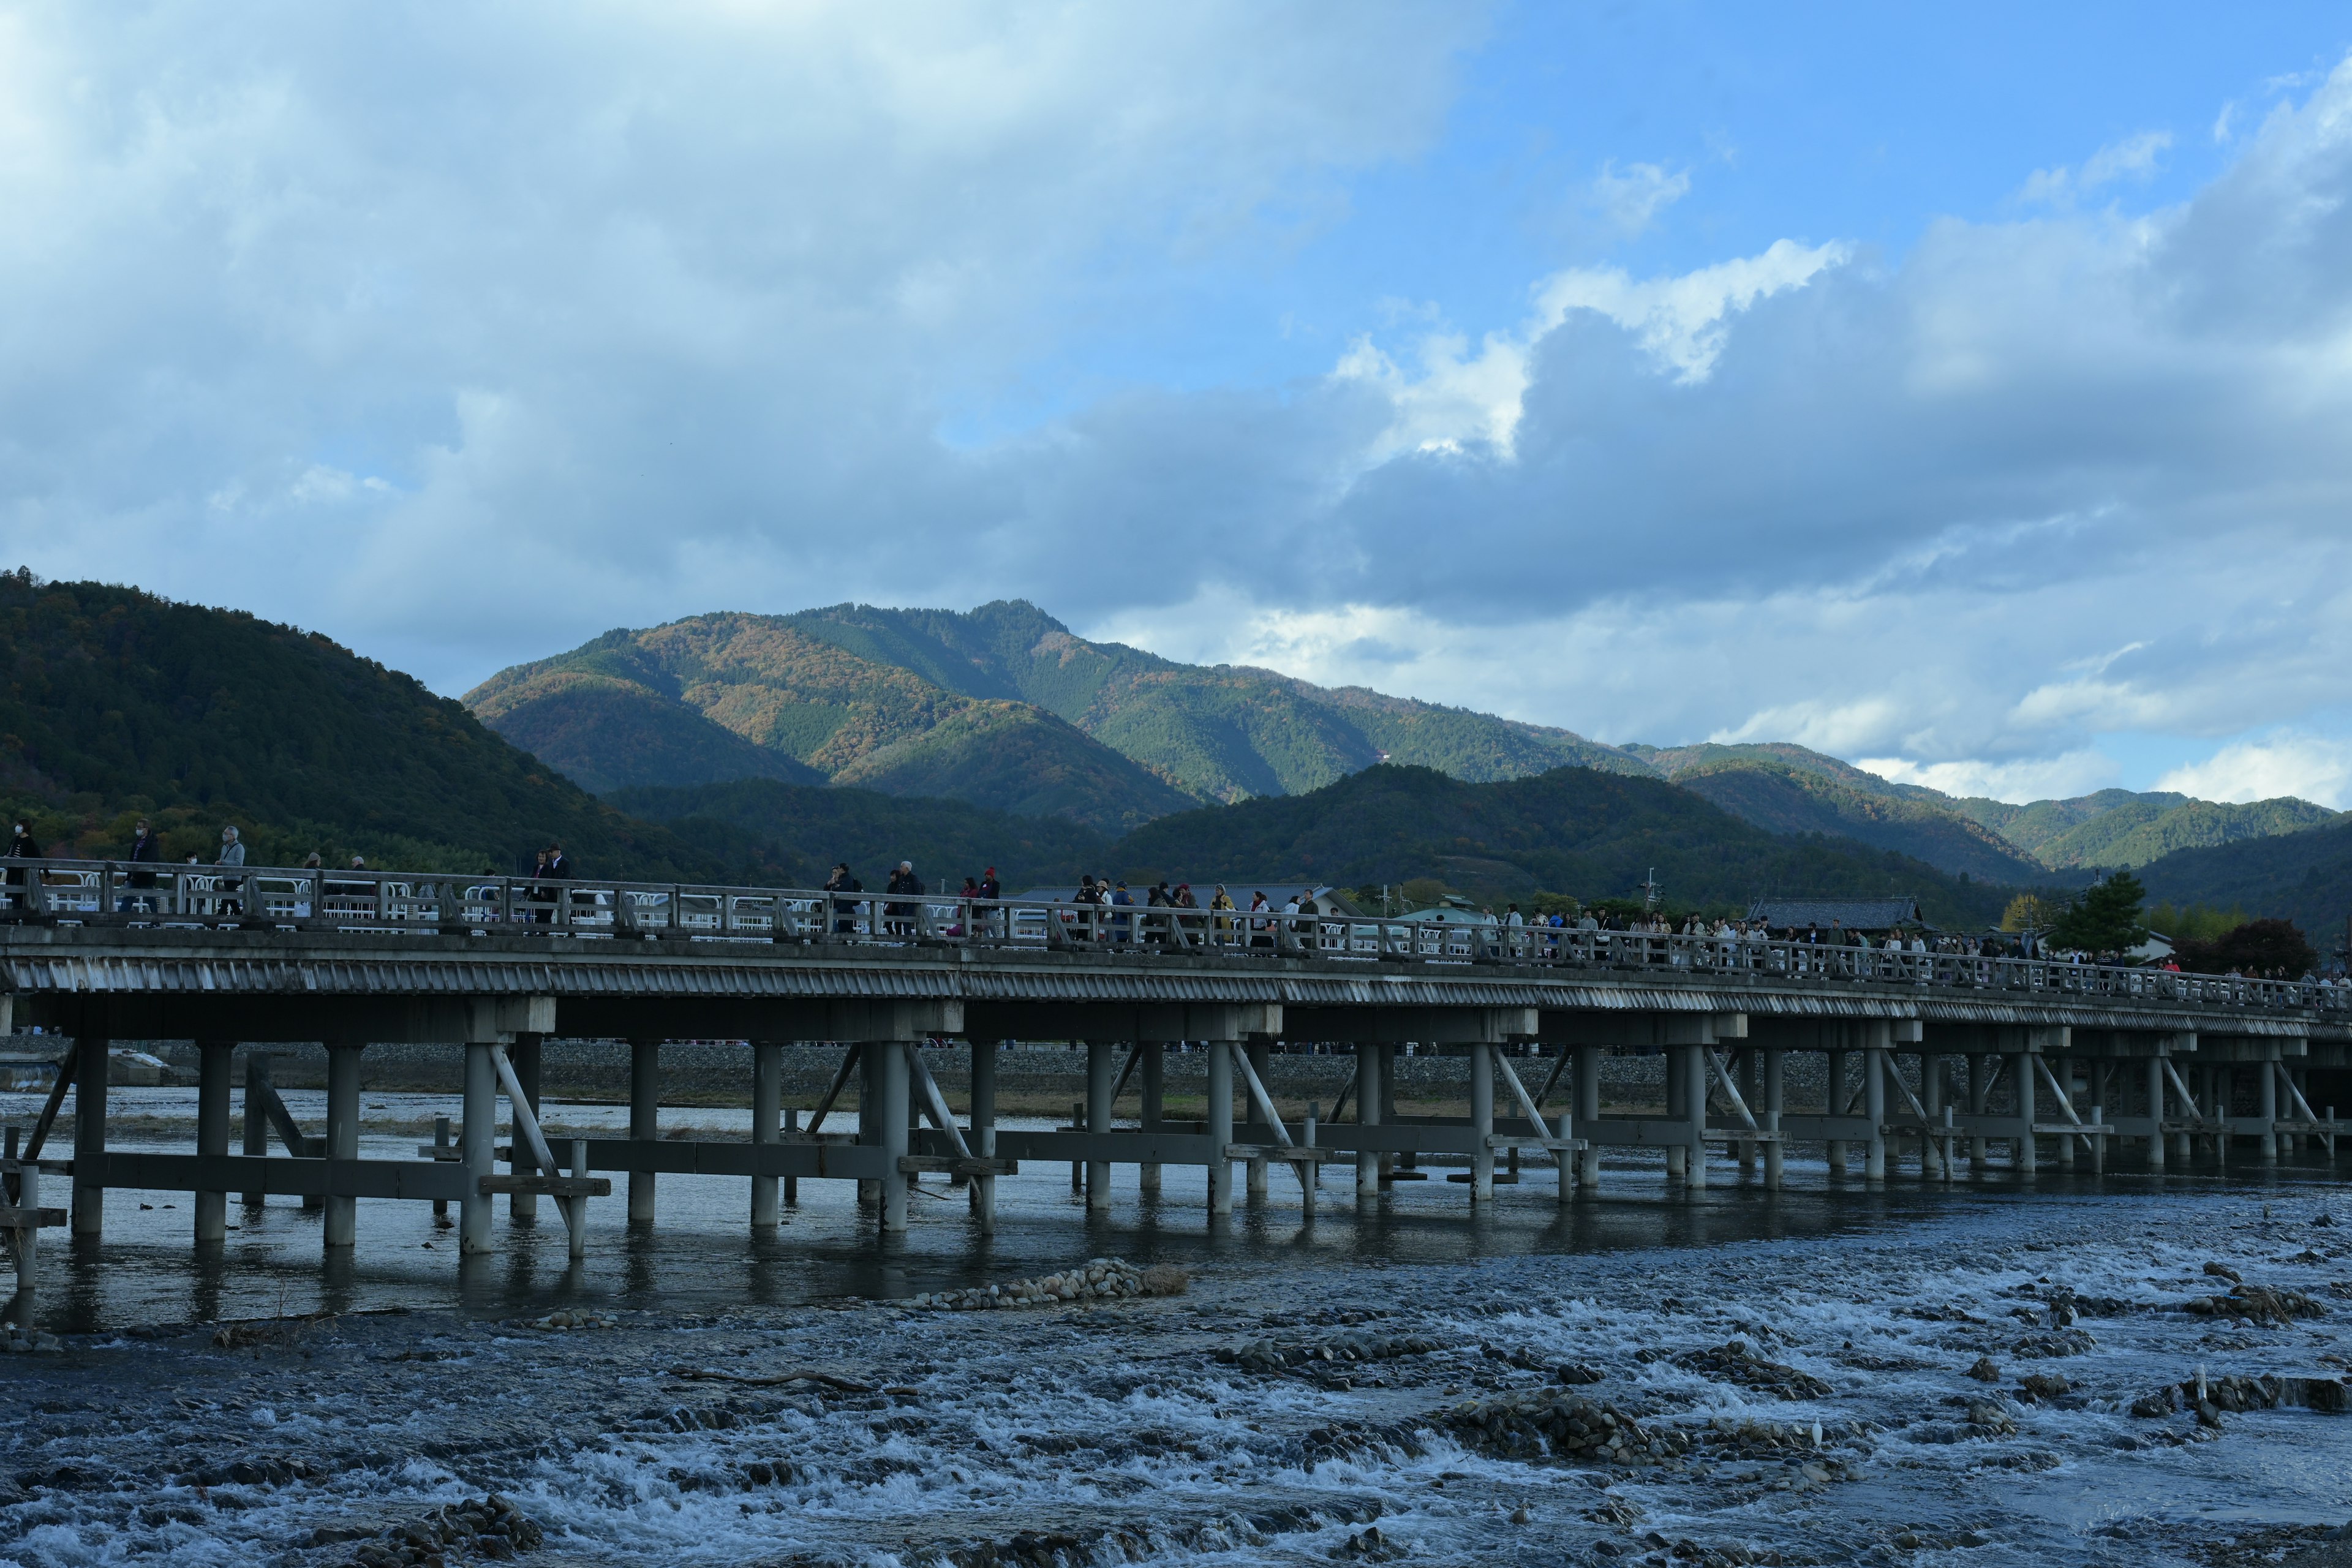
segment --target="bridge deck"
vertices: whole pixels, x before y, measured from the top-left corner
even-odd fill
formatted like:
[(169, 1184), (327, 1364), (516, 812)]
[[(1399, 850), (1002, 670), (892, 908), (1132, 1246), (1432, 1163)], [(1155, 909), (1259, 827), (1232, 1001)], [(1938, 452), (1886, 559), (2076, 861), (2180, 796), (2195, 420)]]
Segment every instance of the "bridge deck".
[[(1026, 1162), (1073, 1163), (1096, 1205), (1108, 1204), (1111, 1163), (1204, 1168), (1212, 1217), (1231, 1211), (1235, 1163), (1263, 1195), (1270, 1165), (1290, 1165), (1310, 1210), (1328, 1163), (1352, 1161), (1363, 1199), (1438, 1161), (1465, 1163), (1472, 1203), (1491, 1201), (1500, 1159), (1551, 1168), (1561, 1202), (1598, 1183), (1600, 1148), (1662, 1150), (1669, 1180), (1703, 1187), (1715, 1147), (1778, 1185), (1789, 1143), (1807, 1142), (1882, 1181), (1907, 1156), (1923, 1177), (1947, 1179), (2001, 1144), (2012, 1167), (2105, 1163), (2127, 1143), (2153, 1168), (2248, 1149), (2260, 1160), (2352, 1130), (2310, 1102), (2313, 1079), (2352, 1061), (2352, 988), (1879, 948), (1503, 926), (1464, 927), (1316, 913), (1245, 914), (740, 889), (49, 862), (0, 896), (0, 1025), (41, 1026), (76, 1043), (36, 1124), (9, 1130), (0, 1205), (29, 1304), (45, 1142), (70, 1100), (72, 1226), (99, 1233), (107, 1187), (192, 1191), (198, 1244), (219, 1240), (228, 1194), (296, 1195), (325, 1208), (328, 1246), (352, 1245), (358, 1196), (458, 1204), (464, 1250), (494, 1247), (493, 1194), (526, 1213), (551, 1196), (583, 1245), (593, 1171), (626, 1173), (632, 1218), (650, 1221), (661, 1173), (719, 1173), (749, 1181), (752, 1223), (772, 1226), (802, 1179), (857, 1180), (886, 1231), (907, 1225), (909, 1184), (936, 1173), (967, 1183), (985, 1229), (996, 1186)], [(355, 1158), (364, 1047), (394, 1041), (465, 1047), (463, 1127), (415, 1162)], [(103, 1063), (110, 1041), (194, 1040), (201, 1061), (196, 1148), (188, 1154), (108, 1152)], [(536, 1121), (540, 1043), (551, 1037), (627, 1039), (633, 1057), (630, 1136), (549, 1146)], [(688, 1142), (659, 1137), (661, 1041), (741, 1039), (754, 1060), (751, 1141)], [(995, 1127), (994, 1043), (1013, 1038), (1086, 1042), (1086, 1099), (1071, 1128), (1040, 1133)], [(289, 1040), (327, 1045), (329, 1110), (323, 1137), (298, 1127), (269, 1084), (268, 1055), (248, 1053), (244, 1149), (229, 1153), (232, 1050)], [(1283, 1117), (1265, 1083), (1273, 1050), (1308, 1041), (1352, 1052), (1356, 1075), (1331, 1119)], [(1467, 1055), (1467, 1117), (1399, 1116), (1395, 1061), (1406, 1048)], [(807, 1131), (781, 1109), (777, 1064), (785, 1041), (846, 1041), (851, 1050)], [(1599, 1058), (1631, 1049), (1664, 1057), (1664, 1109), (1603, 1114)], [(1204, 1042), (1210, 1080), (1205, 1121), (1166, 1120), (1161, 1053), (1171, 1041)], [(931, 1079), (924, 1042), (971, 1042), (971, 1100), (959, 1116)], [(1818, 1104), (1790, 1104), (1784, 1069), (1792, 1052), (1824, 1058)], [(1140, 1071), (1140, 1119), (1123, 1126), (1112, 1112)], [(492, 1136), (501, 1097), (517, 1127), (507, 1149)]]

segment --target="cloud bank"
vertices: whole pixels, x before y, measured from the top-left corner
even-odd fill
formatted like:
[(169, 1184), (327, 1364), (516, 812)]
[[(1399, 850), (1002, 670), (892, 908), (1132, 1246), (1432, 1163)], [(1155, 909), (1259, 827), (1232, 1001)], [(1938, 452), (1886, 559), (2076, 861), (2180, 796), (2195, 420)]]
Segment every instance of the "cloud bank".
[[(1938, 222), (1900, 257), (1805, 234), (1669, 276), (1593, 260), (1528, 279), (1521, 318), (1490, 331), (1452, 328), (1440, 300), (1409, 329), (1367, 324), (1321, 373), (1275, 382), (1070, 371), (1219, 268), (1264, 266), (1348, 221), (1349, 180), (1424, 153), (1441, 135), (1477, 17), (1436, 5), (1365, 4), (1339, 18), (1212, 2), (1158, 13), (916, 5), (886, 27), (847, 5), (338, 12), (275, 5), (96, 20), (68, 10), (1, 11), (0, 518), (11, 555), (47, 574), (121, 579), (318, 626), (448, 689), (604, 629), (712, 608), (1030, 597), (1089, 632), (1502, 710), (1616, 740), (1794, 739), (1939, 786), (2038, 792), (2105, 781), (2097, 737), (2124, 731), (2208, 738), (2211, 758), (2175, 775), (2231, 799), (2274, 783), (2352, 805), (2330, 710), (2347, 664), (2352, 443), (2352, 66), (2231, 139), (2236, 162), (2179, 206), (2128, 209), (2168, 134), (2152, 130), (2022, 180), (2013, 216)], [(1629, 157), (1598, 162), (1587, 195), (1621, 235), (1668, 222), (1696, 174)], [(1044, 411), (978, 441), (941, 432), (1006, 405)]]

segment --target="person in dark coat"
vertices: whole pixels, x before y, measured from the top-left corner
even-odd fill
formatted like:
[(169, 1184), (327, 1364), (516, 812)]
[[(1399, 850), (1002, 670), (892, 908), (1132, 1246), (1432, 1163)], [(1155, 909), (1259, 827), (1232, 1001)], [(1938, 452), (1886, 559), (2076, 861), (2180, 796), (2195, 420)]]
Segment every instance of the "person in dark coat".
[[(902, 861), (888, 879), (884, 891), (892, 895), (921, 895), (927, 889), (915, 873), (910, 861)], [(885, 906), (890, 934), (901, 937), (911, 935), (915, 929), (916, 905), (907, 902), (895, 902)]]
[[(856, 929), (856, 901), (844, 895), (829, 901), (834, 916), (833, 931), (840, 935), (854, 935)], [(823, 888), (828, 894), (851, 895), (862, 892), (862, 884), (851, 872), (846, 863), (837, 863)]]
[[(5, 858), (14, 860), (44, 858), (43, 851), (31, 834), (27, 824), (20, 820), (15, 824), (11, 840)], [(21, 889), (27, 885), (28, 877), (26, 868), (13, 866), (6, 872), (6, 885), (13, 889)], [(21, 909), (28, 907), (26, 895), (19, 893), (11, 896), (10, 901), (13, 906)]]
[[(142, 817), (137, 821), (127, 858), (131, 868), (127, 879), (128, 888), (134, 889), (151, 889), (155, 886), (156, 875), (152, 869), (141, 869), (142, 865), (151, 866), (160, 861), (160, 843), (148, 820)], [(153, 907), (153, 898), (134, 891), (118, 899), (118, 912), (136, 908), (140, 912), (149, 912)]]

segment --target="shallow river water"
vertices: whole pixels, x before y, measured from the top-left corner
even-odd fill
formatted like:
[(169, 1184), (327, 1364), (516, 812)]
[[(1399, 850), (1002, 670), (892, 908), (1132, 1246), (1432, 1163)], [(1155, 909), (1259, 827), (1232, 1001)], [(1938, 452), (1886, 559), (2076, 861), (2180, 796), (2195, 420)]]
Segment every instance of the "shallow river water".
[[(1126, 1167), (1108, 1218), (1089, 1218), (1055, 1165), (1000, 1184), (1000, 1235), (979, 1237), (959, 1192), (919, 1198), (908, 1235), (882, 1243), (846, 1184), (809, 1182), (773, 1239), (748, 1240), (742, 1182), (664, 1176), (657, 1226), (632, 1232), (618, 1196), (593, 1205), (588, 1259), (570, 1266), (551, 1207), (534, 1227), (499, 1221), (498, 1255), (461, 1261), (424, 1204), (362, 1203), (355, 1258), (323, 1267), (317, 1216), (287, 1199), (229, 1212), (236, 1229), (216, 1258), (194, 1256), (184, 1194), (110, 1193), (107, 1236), (95, 1248), (45, 1236), (41, 1317), (66, 1352), (0, 1357), (0, 1564), (364, 1563), (439, 1508), (497, 1493), (537, 1529), (460, 1538), (438, 1554), (460, 1562), (538, 1536), (523, 1560), (549, 1563), (2215, 1563), (2272, 1559), (2352, 1517), (2352, 1416), (2299, 1407), (2133, 1415), (2134, 1401), (2199, 1374), (2340, 1380), (2352, 1362), (2352, 1204), (2316, 1169), (2229, 1177), (1895, 1181), (1881, 1192), (1793, 1161), (1788, 1191), (1768, 1195), (1719, 1160), (1705, 1194), (1669, 1192), (1655, 1164), (1606, 1167), (1601, 1191), (1559, 1206), (1543, 1170), (1474, 1217), (1461, 1185), (1405, 1183), (1362, 1208), (1335, 1171), (1311, 1222), (1280, 1171), (1267, 1198), (1213, 1227), (1197, 1171), (1171, 1169), (1164, 1197), (1144, 1201)], [(911, 1307), (916, 1293), (1039, 1276), (1101, 1255), (1182, 1267), (1191, 1287), (1168, 1297), (978, 1313)], [(1555, 1405), (1643, 1430), (1608, 1459), (1532, 1448), (1507, 1411)], [(365, 1153), (404, 1154), (444, 1100), (371, 1095)], [(128, 1091), (121, 1146), (185, 1147), (180, 1090)], [(2320, 1314), (2263, 1321), (2189, 1309), (2233, 1289), (2213, 1263)], [(614, 1126), (619, 1108), (550, 1106), (551, 1130)], [(740, 1128), (740, 1112), (664, 1113), (681, 1127)], [(562, 1310), (593, 1327), (531, 1327)]]

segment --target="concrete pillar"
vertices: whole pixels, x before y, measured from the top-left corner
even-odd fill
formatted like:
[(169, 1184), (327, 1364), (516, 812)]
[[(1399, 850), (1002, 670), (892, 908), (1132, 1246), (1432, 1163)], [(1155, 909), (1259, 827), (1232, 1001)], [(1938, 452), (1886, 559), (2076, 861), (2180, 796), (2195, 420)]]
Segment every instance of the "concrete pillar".
[[(1140, 1042), (1141, 1058), (1139, 1066), (1140, 1083), (1140, 1124), (1149, 1131), (1165, 1120), (1165, 1043), (1160, 1041)], [(1139, 1189), (1141, 1196), (1156, 1199), (1161, 1193), (1162, 1167), (1156, 1162), (1139, 1165)]]
[(1883, 1183), (1886, 1175), (1886, 1141), (1883, 1131), (1885, 1113), (1886, 1075), (1893, 1069), (1888, 1051), (1873, 1047), (1862, 1052), (1863, 1090), (1863, 1109), (1871, 1129), (1866, 1146), (1864, 1177), (1869, 1182)]
[[(2106, 1121), (2106, 1083), (2109, 1070), (2108, 1064), (2102, 1058), (2092, 1058), (2086, 1062), (2087, 1088), (2085, 1118), (2095, 1126)], [(2099, 1135), (2089, 1140), (2091, 1169), (2095, 1174), (2103, 1173), (2107, 1138)]]
[[(999, 1041), (974, 1039), (971, 1044), (971, 1127), (968, 1142), (975, 1156), (993, 1157), (996, 1147), (996, 1094)], [(995, 1177), (979, 1175), (971, 1185), (970, 1206), (983, 1236), (995, 1233)]]
[[(1590, 1139), (1601, 1117), (1600, 1072), (1602, 1047), (1587, 1045), (1573, 1047), (1577, 1057), (1570, 1070), (1574, 1076), (1574, 1104), (1577, 1135)], [(1600, 1149), (1596, 1143), (1579, 1153), (1580, 1185), (1596, 1188), (1600, 1178)]]
[(1494, 1047), (1475, 1043), (1469, 1047), (1469, 1104), (1471, 1130), (1475, 1142), (1471, 1158), (1471, 1197), (1474, 1202), (1490, 1201), (1494, 1193), (1495, 1154), (1487, 1141), (1494, 1131), (1494, 1079), (1492, 1064)]
[(868, 1068), (866, 1083), (877, 1102), (876, 1121), (886, 1169), (880, 1182), (881, 1229), (887, 1234), (901, 1233), (907, 1229), (908, 1208), (908, 1178), (898, 1169), (897, 1161), (909, 1152), (908, 1121), (910, 1107), (910, 1077), (904, 1047), (897, 1043), (870, 1044), (864, 1054)]
[(2257, 1115), (2263, 1127), (2258, 1141), (2261, 1163), (2275, 1166), (2279, 1159), (2279, 1141), (2274, 1130), (2277, 1119), (2278, 1093), (2276, 1057), (2273, 1057), (2259, 1065), (2258, 1078)]
[[(1360, 1128), (1367, 1129), (1382, 1125), (1382, 1074), (1385, 1064), (1379, 1046), (1360, 1044), (1356, 1047), (1358, 1121)], [(1360, 1148), (1355, 1163), (1357, 1193), (1360, 1196), (1376, 1196), (1380, 1188), (1381, 1157), (1377, 1152)]]
[(75, 1093), (74, 1172), (70, 1203), (71, 1233), (95, 1237), (103, 1233), (103, 1188), (99, 1184), (105, 1153), (110, 1043), (106, 1037), (86, 1033), (78, 1038)]
[[(542, 1064), (541, 1036), (534, 1032), (518, 1033), (508, 1049), (509, 1062), (534, 1120), (539, 1116)], [(516, 1173), (537, 1173), (535, 1157), (524, 1139), (518, 1132), (510, 1138), (509, 1170)], [(537, 1194), (519, 1193), (509, 1194), (509, 1220), (536, 1223), (540, 1199)]]
[[(330, 1162), (357, 1159), (362, 1043), (331, 1040), (327, 1045), (328, 1084), (325, 1155)], [(324, 1200), (323, 1244), (331, 1248), (355, 1245), (356, 1198), (331, 1194)]]
[[(1261, 1037), (1250, 1040), (1247, 1046), (1247, 1059), (1270, 1098), (1272, 1092), (1270, 1064), (1271, 1058), (1271, 1040)], [(1272, 1131), (1252, 1096), (1245, 1109), (1246, 1142), (1262, 1146), (1273, 1141)], [(1267, 1194), (1268, 1163), (1263, 1157), (1248, 1161), (1246, 1170), (1246, 1193), (1251, 1199), (1264, 1199)]]
[[(1096, 1135), (1108, 1134), (1113, 1127), (1113, 1097), (1118, 1064), (1112, 1042), (1089, 1040), (1087, 1045), (1087, 1069), (1086, 1131)], [(1111, 1163), (1104, 1159), (1087, 1162), (1086, 1179), (1087, 1207), (1091, 1211), (1106, 1211), (1110, 1207)]]
[(2162, 1057), (2151, 1056), (2146, 1061), (2146, 1091), (2151, 1129), (2147, 1141), (2147, 1162), (2150, 1172), (2161, 1172), (2166, 1168), (2168, 1143), (2161, 1128), (2165, 1116), (2167, 1085), (2165, 1079)]
[(1232, 1042), (1212, 1040), (1208, 1044), (1206, 1110), (1207, 1131), (1212, 1143), (1208, 1171), (1208, 1207), (1212, 1215), (1231, 1214), (1234, 1206), (1232, 1165), (1223, 1152), (1234, 1137)]
[[(751, 1141), (754, 1145), (775, 1146), (780, 1142), (782, 1129), (782, 1078), (783, 1046), (779, 1041), (753, 1041), (753, 1073)], [(772, 1228), (781, 1223), (780, 1179), (773, 1175), (753, 1175), (751, 1184), (751, 1221), (754, 1228)]]
[[(659, 1076), (659, 1039), (632, 1039), (629, 1135), (633, 1142), (650, 1142), (658, 1140)], [(627, 1218), (632, 1223), (652, 1223), (656, 1214), (656, 1176), (655, 1172), (632, 1170), (628, 1177)]]
[[(1763, 1069), (1762, 1110), (1758, 1120), (1766, 1131), (1778, 1133), (1784, 1108), (1785, 1051), (1774, 1049), (1761, 1052)], [(1763, 1150), (1763, 1173), (1767, 1191), (1780, 1191), (1784, 1171), (1784, 1146), (1776, 1139), (1765, 1143)]]
[[(1981, 1053), (1968, 1057), (1968, 1110), (1973, 1117), (1987, 1114), (1992, 1058)], [(1980, 1174), (1989, 1158), (1989, 1140), (1980, 1131), (1969, 1139), (1969, 1155), (1972, 1171)]]
[[(1846, 1110), (1845, 1089), (1848, 1052), (1832, 1050), (1826, 1053), (1825, 1065), (1827, 1086), (1825, 1093), (1825, 1111), (1830, 1116), (1843, 1116)], [(1826, 1142), (1825, 1156), (1829, 1173), (1833, 1175), (1843, 1175), (1846, 1170), (1847, 1153), (1846, 1140), (1832, 1139)]]
[[(229, 1152), (233, 1043), (218, 1041), (198, 1041), (199, 1089), (195, 1148), (199, 1156), (226, 1156)], [(194, 1196), (194, 1239), (200, 1243), (225, 1240), (227, 1192), (224, 1190), (198, 1190)]]
[(1685, 1180), (1688, 1187), (1695, 1190), (1706, 1188), (1708, 1184), (1706, 1122), (1709, 1096), (1706, 1046), (1674, 1047), (1684, 1058), (1684, 1088), (1687, 1098), (1685, 1113), (1692, 1128)]
[[(265, 1102), (272, 1083), (272, 1058), (268, 1052), (249, 1051), (246, 1065), (246, 1089), (243, 1114), (241, 1153), (249, 1158), (262, 1158), (268, 1155), (268, 1126)], [(241, 1193), (240, 1203), (250, 1207), (266, 1203), (266, 1194), (257, 1190)]]
[(498, 1081), (489, 1045), (470, 1043), (466, 1046), (460, 1147), (466, 1184), (460, 1210), (459, 1242), (462, 1254), (487, 1254), (492, 1250), (492, 1199), (479, 1191), (480, 1179), (493, 1173), (495, 1152), (495, 1121)]

